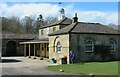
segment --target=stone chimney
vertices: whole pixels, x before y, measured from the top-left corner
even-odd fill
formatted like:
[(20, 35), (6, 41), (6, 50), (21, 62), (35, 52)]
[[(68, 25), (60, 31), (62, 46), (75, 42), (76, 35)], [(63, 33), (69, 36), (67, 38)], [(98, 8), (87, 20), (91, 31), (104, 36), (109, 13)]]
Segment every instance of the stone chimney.
[(73, 17), (73, 23), (78, 22), (78, 20), (77, 13), (75, 13)]

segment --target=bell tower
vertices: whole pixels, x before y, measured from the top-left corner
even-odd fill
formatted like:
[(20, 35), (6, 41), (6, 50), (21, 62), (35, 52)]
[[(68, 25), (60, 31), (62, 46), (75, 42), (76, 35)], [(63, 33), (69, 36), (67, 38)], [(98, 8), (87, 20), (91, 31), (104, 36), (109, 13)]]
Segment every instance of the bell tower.
[(61, 20), (65, 18), (65, 11), (63, 7), (61, 2), (59, 2), (59, 7), (60, 7), (59, 11), (60, 15), (59, 20)]

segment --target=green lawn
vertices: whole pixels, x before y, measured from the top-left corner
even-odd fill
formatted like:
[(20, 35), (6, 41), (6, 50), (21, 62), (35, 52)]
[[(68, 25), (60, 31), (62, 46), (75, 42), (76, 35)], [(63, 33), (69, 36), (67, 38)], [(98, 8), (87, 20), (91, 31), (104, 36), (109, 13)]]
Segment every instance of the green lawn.
[(91, 73), (98, 75), (118, 75), (118, 61), (113, 61), (115, 62), (91, 62), (83, 63), (69, 64), (59, 65), (53, 66), (49, 66), (48, 69), (52, 71), (59, 71), (60, 69), (64, 70), (64, 72), (76, 73), (79, 74), (83, 75), (87, 75)]

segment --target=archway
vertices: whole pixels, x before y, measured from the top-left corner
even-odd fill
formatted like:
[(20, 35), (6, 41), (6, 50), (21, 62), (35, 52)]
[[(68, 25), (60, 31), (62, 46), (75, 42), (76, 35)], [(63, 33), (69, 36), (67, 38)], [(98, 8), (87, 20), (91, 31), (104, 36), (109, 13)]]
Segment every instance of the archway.
[(9, 41), (6, 46), (6, 55), (9, 56), (15, 56), (17, 51), (17, 45), (15, 41)]

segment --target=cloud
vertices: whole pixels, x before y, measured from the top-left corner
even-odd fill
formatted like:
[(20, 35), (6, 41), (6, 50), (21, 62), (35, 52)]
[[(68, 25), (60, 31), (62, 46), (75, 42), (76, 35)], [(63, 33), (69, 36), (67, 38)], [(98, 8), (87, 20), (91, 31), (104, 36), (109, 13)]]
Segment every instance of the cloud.
[(5, 4), (3, 4), (0, 6), (2, 10), (2, 12), (0, 14), (2, 16), (6, 16), (4, 17), (9, 16), (14, 16), (12, 15), (17, 16), (21, 18), (23, 18), (25, 16), (29, 16), (33, 15), (38, 16), (40, 14), (41, 14), (46, 17), (47, 16), (56, 16), (57, 14), (57, 12), (59, 8), (57, 5), (48, 4), (44, 3), (38, 4), (33, 3), (27, 4), (16, 4), (12, 6), (11, 7), (4, 3)]
[[(0, 16), (8, 17), (13, 15), (22, 18), (25, 16), (35, 16), (36, 19), (40, 13), (41, 14), (42, 14), (44, 18), (48, 16), (59, 16), (59, 12), (58, 11), (60, 7), (56, 4), (44, 3), (25, 3), (15, 4), (11, 6), (5, 3), (0, 3)], [(78, 15), (79, 21), (90, 22), (96, 22), (104, 24), (115, 23), (113, 24), (118, 24), (118, 13), (116, 12), (111, 12), (97, 11), (93, 10), (95, 11), (86, 11), (82, 10), (79, 8), (75, 9), (74, 6), (75, 5), (70, 4), (68, 5), (63, 6), (65, 7), (66, 16), (70, 18), (72, 18), (72, 17), (74, 13), (78, 13)]]
[(91, 22), (95, 22), (104, 24), (115, 23), (113, 24), (118, 24), (118, 13), (116, 12), (107, 12), (93, 11), (77, 11), (78, 13), (79, 21)]

